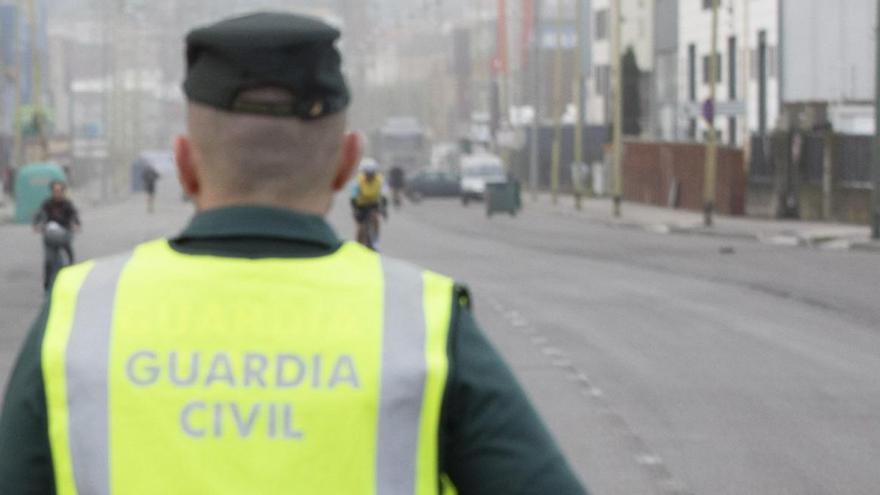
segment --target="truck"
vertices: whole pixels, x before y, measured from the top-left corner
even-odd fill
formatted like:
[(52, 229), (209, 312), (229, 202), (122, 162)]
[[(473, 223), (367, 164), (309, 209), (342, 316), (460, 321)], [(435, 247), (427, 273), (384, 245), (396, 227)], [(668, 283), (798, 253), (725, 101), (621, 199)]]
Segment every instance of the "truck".
[(430, 165), (431, 157), (431, 146), (429, 137), (427, 132), (415, 117), (394, 117), (388, 119), (376, 133), (374, 140), (374, 153), (381, 167), (386, 171), (396, 167), (403, 169), (406, 174), (410, 175)]

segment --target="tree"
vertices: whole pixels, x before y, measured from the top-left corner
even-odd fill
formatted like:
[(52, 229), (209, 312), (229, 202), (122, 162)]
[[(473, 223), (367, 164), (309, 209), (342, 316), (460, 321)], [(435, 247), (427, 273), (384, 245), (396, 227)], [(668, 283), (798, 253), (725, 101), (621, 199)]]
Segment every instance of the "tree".
[(622, 57), (622, 66), (623, 88), (622, 93), (623, 105), (623, 133), (626, 135), (633, 135), (637, 136), (641, 134), (641, 126), (640, 121), (642, 116), (641, 101), (641, 72), (639, 68), (633, 48), (630, 46)]

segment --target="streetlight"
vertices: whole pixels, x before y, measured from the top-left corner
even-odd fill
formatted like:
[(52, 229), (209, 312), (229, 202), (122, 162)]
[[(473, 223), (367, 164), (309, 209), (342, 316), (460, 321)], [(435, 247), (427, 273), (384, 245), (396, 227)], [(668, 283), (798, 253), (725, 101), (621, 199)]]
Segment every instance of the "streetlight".
[(706, 164), (704, 174), (704, 225), (708, 227), (712, 226), (716, 195), (717, 157), (718, 150), (717, 133), (715, 126), (715, 108), (719, 62), (717, 42), (718, 34), (718, 0), (710, 0), (712, 4), (711, 48), (709, 62), (709, 71), (710, 93), (705, 117), (708, 123), (708, 140), (706, 152)]
[(557, 31), (556, 42), (554, 76), (554, 110), (556, 122), (552, 152), (551, 177), (551, 185), (552, 201), (555, 206), (558, 201), (558, 194), (561, 154), (562, 124), (564, 109), (562, 89), (563, 79), (563, 0), (557, 0), (557, 18), (556, 27)]
[(579, 176), (576, 172), (580, 172), (585, 169), (583, 157), (583, 129), (585, 108), (585, 99), (584, 95), (585, 85), (584, 61), (586, 40), (584, 35), (585, 9), (584, 0), (576, 0), (576, 29), (577, 43), (575, 67), (576, 101), (576, 120), (574, 132), (574, 169), (572, 173), (574, 188), (576, 209), (582, 209), (583, 183), (588, 180)]
[(613, 140), (612, 145), (613, 187), (613, 215), (620, 218), (621, 214), (623, 187), (623, 180), (622, 161), (623, 151), (622, 147), (623, 119), (622, 97), (623, 83), (621, 47), (621, 0), (612, 0), (611, 11), (611, 26), (612, 38), (611, 61), (613, 76)]
[(540, 126), (541, 80), (541, 57), (542, 31), (541, 14), (542, 4), (541, 0), (534, 0), (533, 7), (534, 25), (532, 31), (532, 66), (533, 86), (532, 84), (534, 113), (532, 127), (529, 182), (533, 201), (537, 200), (540, 138), (539, 140)]

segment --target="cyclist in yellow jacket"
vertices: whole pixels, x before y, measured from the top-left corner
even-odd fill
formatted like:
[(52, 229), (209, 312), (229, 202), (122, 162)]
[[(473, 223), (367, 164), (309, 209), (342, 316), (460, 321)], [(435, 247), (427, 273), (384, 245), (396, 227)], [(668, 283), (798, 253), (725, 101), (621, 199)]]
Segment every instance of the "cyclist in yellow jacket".
[(360, 164), (360, 171), (352, 189), (351, 202), (355, 221), (357, 225), (356, 240), (363, 245), (371, 249), (377, 249), (380, 227), (380, 215), (387, 218), (387, 188), (384, 177), (378, 170), (378, 163), (370, 158), (365, 158)]

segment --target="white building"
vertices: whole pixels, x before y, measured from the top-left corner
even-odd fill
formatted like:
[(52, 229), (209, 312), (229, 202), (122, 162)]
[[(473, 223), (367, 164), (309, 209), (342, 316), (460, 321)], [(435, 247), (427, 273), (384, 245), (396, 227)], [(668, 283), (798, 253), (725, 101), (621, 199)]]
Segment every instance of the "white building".
[[(780, 107), (779, 36), (779, 0), (719, 0), (718, 38), (718, 63), (715, 122), (721, 141), (733, 145), (742, 145), (749, 133), (765, 133), (776, 125)], [(678, 49), (679, 138), (702, 140), (708, 127), (702, 115), (704, 102), (710, 97), (710, 64), (712, 21), (711, 0), (679, 0)]]
[[(611, 24), (611, 6), (609, 0), (592, 0), (591, 10), (592, 30), (591, 56), (593, 68), (591, 77), (587, 84), (587, 123), (601, 125), (611, 122), (611, 44), (612, 37)], [(650, 79), (654, 66), (653, 14), (655, 0), (621, 0), (621, 50), (624, 54), (630, 47), (634, 50), (639, 68), (645, 75), (645, 79)], [(650, 107), (648, 85), (642, 84), (646, 91), (642, 91), (646, 97), (642, 109), (646, 119)]]
[(877, 2), (873, 0), (830, 1), (826, 0), (783, 0), (782, 70), (784, 103), (788, 106), (805, 105), (824, 105), (829, 120), (835, 130), (846, 133), (869, 134), (874, 133), (875, 43), (875, 31)]

